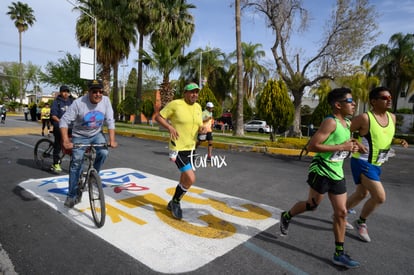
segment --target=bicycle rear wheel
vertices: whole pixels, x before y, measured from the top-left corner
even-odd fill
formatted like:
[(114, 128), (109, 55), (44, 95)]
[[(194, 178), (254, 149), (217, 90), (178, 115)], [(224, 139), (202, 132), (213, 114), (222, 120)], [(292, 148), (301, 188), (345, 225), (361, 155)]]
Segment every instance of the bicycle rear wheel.
[(50, 140), (46, 138), (41, 138), (36, 144), (34, 150), (34, 159), (37, 166), (42, 169), (50, 169), (52, 164), (53, 164), (53, 142)]
[(88, 186), (89, 198), (91, 210), (95, 225), (99, 228), (103, 226), (105, 222), (106, 212), (105, 203), (105, 199), (101, 179), (96, 170), (92, 170), (89, 175), (88, 180)]

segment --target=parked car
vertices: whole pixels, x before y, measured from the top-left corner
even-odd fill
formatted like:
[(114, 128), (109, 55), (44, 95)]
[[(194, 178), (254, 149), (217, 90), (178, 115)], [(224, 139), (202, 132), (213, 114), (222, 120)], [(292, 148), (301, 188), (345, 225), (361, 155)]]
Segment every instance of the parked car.
[(271, 127), (268, 125), (267, 125), (266, 121), (258, 120), (252, 120), (244, 124), (244, 130), (247, 132), (253, 132), (266, 133), (270, 133), (271, 131)]

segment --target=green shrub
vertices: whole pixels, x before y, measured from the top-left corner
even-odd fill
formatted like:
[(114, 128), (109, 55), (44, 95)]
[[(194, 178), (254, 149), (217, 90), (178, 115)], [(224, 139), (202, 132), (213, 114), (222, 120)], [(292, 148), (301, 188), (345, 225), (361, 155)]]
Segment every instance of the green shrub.
[(301, 149), (305, 146), (309, 139), (305, 138), (286, 137), (288, 138), (278, 138), (274, 141), (266, 141), (256, 145), (260, 146), (263, 146), (280, 148), (297, 149)]
[(412, 109), (408, 108), (400, 108), (402, 109), (398, 109), (396, 113), (399, 114), (413, 114), (413, 113)]

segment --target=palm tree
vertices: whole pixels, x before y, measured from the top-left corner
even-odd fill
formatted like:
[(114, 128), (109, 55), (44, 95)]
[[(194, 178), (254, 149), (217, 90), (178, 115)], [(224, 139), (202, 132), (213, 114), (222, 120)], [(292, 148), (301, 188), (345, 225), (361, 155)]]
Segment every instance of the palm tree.
[(161, 108), (162, 108), (169, 102), (173, 99), (175, 94), (170, 82), (169, 76), (173, 70), (179, 66), (179, 60), (182, 56), (181, 49), (182, 51), (182, 46), (177, 44), (173, 49), (172, 45), (167, 43), (160, 40), (156, 44), (152, 43), (152, 53), (150, 54), (144, 51), (143, 54), (143, 58), (144, 62), (148, 64), (151, 68), (157, 70), (162, 76), (162, 82), (160, 86)]
[(234, 132), (234, 136), (240, 136), (244, 135), (244, 131), (243, 124), (244, 121), (243, 116), (243, 66), (242, 52), (241, 35), (241, 15), (240, 0), (235, 0), (235, 12), (236, 34), (236, 39), (237, 71), (236, 69), (237, 75), (237, 94), (236, 117), (236, 126)]
[(362, 58), (362, 62), (365, 61), (374, 62), (370, 72), (378, 76), (382, 81), (384, 85), (390, 88), (393, 98), (393, 111), (396, 111), (397, 107), (397, 100), (401, 93), (403, 95), (410, 91), (411, 83), (414, 79), (414, 34), (408, 34), (404, 35), (401, 33), (397, 33), (392, 35), (389, 41), (388, 45), (382, 44), (378, 45), (371, 49), (371, 51)]
[[(137, 17), (135, 23), (139, 34), (138, 45), (138, 74), (136, 90), (136, 98), (140, 103), (142, 100), (142, 89), (143, 83), (142, 79), (143, 75), (143, 62), (144, 38), (152, 33), (155, 20), (156, 14), (154, 7), (154, 1), (148, 0), (139, 0), (141, 1), (136, 1), (131, 4), (132, 11), (136, 13)], [(138, 114), (135, 118), (135, 123), (141, 123), (141, 116)]]
[[(212, 48), (206, 47), (205, 49), (199, 48), (188, 53), (184, 58), (183, 66), (180, 68), (181, 70), (180, 80), (184, 81), (190, 79), (199, 80), (207, 78), (208, 85), (216, 98), (220, 103), (225, 99), (226, 93), (230, 91), (229, 84), (230, 82), (227, 76), (228, 69), (226, 68), (228, 61), (225, 53), (224, 53), (218, 48)], [(228, 85), (224, 85), (225, 82)]]
[[(118, 113), (117, 108), (119, 102), (118, 87), (118, 66), (120, 61), (128, 57), (131, 44), (136, 44), (137, 34), (134, 24), (130, 24), (136, 20), (136, 14), (130, 11), (130, 1), (126, 0), (112, 0), (108, 1), (98, 0), (80, 0), (81, 7), (96, 17), (98, 23), (97, 30), (97, 60), (102, 66), (102, 77), (104, 85), (104, 89), (107, 94), (111, 94), (110, 90), (111, 74), (111, 67), (113, 70), (113, 87), (112, 102), (115, 119)], [(94, 46), (94, 34), (93, 19), (83, 12), (77, 23), (76, 30), (78, 42), (82, 45)]]
[[(186, 3), (186, 0), (161, 0), (154, 3), (154, 9), (156, 12), (156, 20), (154, 23), (154, 31), (151, 36), (151, 41), (153, 56), (152, 61), (157, 60), (158, 69), (162, 75), (162, 82), (160, 86), (161, 108), (174, 98), (174, 93), (169, 78), (170, 73), (179, 66), (180, 59), (182, 59), (184, 46), (190, 45), (189, 44), (195, 28), (193, 16), (187, 11), (196, 6)], [(147, 53), (144, 58), (150, 58)]]
[(19, 2), (12, 2), (12, 5), (8, 7), (9, 11), (6, 13), (10, 16), (11, 20), (14, 20), (15, 25), (18, 30), (19, 34), (19, 55), (20, 77), (19, 91), (20, 95), (20, 104), (22, 104), (24, 95), (23, 90), (23, 76), (22, 53), (22, 33), (28, 30), (29, 26), (32, 26), (36, 20), (35, 18), (33, 9), (27, 4), (17, 1)]
[(352, 91), (352, 96), (357, 105), (356, 108), (357, 112), (360, 109), (361, 102), (363, 107), (362, 112), (365, 112), (367, 106), (369, 102), (369, 91), (380, 84), (380, 79), (374, 75), (370, 75), (369, 70), (370, 72), (370, 63), (366, 61), (363, 61), (361, 66), (356, 67), (357, 71), (352, 75), (339, 78), (337, 81), (340, 85), (340, 86), (344, 86), (349, 87)]
[[(256, 97), (263, 86), (263, 83), (266, 83), (269, 75), (267, 68), (260, 64), (260, 59), (265, 56), (265, 51), (258, 49), (263, 45), (242, 42), (241, 47), (242, 45), (243, 67), (243, 81), (244, 95), (246, 99), (250, 106), (254, 106)], [(232, 57), (236, 56), (236, 52), (232, 52)]]

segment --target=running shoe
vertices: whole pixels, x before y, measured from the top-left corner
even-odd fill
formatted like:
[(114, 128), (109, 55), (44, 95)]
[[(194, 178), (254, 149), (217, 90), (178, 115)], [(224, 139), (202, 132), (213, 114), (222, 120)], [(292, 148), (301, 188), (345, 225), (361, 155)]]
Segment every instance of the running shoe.
[[(354, 229), (353, 225), (349, 223), (347, 219), (346, 220), (346, 230), (353, 230)], [(332, 215), (332, 219), (334, 219), (334, 215)]]
[(287, 212), (285, 211), (281, 213), (280, 220), (280, 229), (282, 236), (284, 236), (288, 235), (288, 229), (290, 220), (289, 220), (284, 217), (284, 214)]
[(332, 261), (334, 264), (345, 267), (350, 269), (352, 268), (356, 268), (360, 267), (360, 263), (352, 259), (351, 258), (350, 256), (344, 253), (338, 254), (338, 256), (335, 252)]
[(53, 171), (58, 173), (62, 172), (62, 168), (61, 168), (60, 164), (53, 164), (51, 168)]
[(171, 211), (172, 216), (176, 219), (181, 220), (182, 218), (182, 212), (179, 201), (178, 203), (172, 200), (168, 203), (167, 208), (170, 212)]
[(352, 208), (347, 210), (348, 214), (356, 214), (356, 210)]
[(364, 223), (361, 224), (357, 222), (359, 221), (357, 220), (354, 221), (355, 229), (357, 230), (359, 238), (363, 241), (366, 242), (371, 242), (371, 240), (368, 234), (367, 225)]

